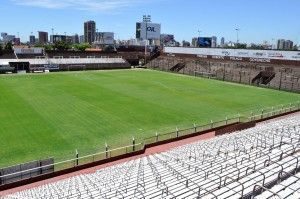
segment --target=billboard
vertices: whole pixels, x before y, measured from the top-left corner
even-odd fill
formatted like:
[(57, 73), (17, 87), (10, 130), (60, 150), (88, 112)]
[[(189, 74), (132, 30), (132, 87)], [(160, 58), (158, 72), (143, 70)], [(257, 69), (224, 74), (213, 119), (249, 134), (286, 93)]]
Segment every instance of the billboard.
[(156, 23), (151, 23), (141, 22), (136, 24), (136, 38), (139, 39), (145, 39), (158, 40), (160, 39), (161, 31), (161, 25)]
[(16, 54), (43, 54), (44, 48), (36, 48), (38, 47), (32, 48), (16, 48), (15, 46), (14, 51)]
[(261, 50), (239, 49), (233, 49), (211, 48), (195, 48), (173, 47), (165, 47), (164, 50), (165, 53), (174, 54), (182, 54), (197, 55), (198, 57), (207, 56), (212, 56), (217, 59), (222, 59), (226, 57), (231, 57), (231, 59), (235, 59), (239, 60), (239, 58), (249, 58), (254, 61), (259, 60), (267, 62), (267, 61), (272, 59), (281, 60), (291, 60), (300, 61), (300, 52), (298, 51), (289, 51), (267, 50)]
[(210, 48), (212, 45), (212, 38), (210, 37), (198, 37), (198, 45), (199, 47), (203, 47)]

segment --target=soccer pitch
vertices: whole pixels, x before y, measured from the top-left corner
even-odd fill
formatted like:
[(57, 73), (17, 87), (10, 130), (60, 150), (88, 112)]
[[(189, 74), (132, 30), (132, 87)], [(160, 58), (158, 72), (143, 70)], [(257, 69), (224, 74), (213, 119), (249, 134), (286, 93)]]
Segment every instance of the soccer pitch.
[(218, 81), (149, 70), (117, 70), (115, 71), (96, 71), (61, 73), (17, 75), (0, 76), (0, 167), (48, 157), (53, 157), (61, 160), (65, 158), (74, 158), (75, 148), (79, 150), (80, 155), (102, 151), (106, 142), (112, 147), (116, 147), (131, 144), (132, 135), (139, 141), (145, 137), (154, 136), (156, 132), (164, 132), (173, 131), (177, 128), (190, 127), (194, 124), (204, 124), (212, 120), (218, 120), (241, 113), (262, 108), (299, 101), (300, 97), (296, 94)]

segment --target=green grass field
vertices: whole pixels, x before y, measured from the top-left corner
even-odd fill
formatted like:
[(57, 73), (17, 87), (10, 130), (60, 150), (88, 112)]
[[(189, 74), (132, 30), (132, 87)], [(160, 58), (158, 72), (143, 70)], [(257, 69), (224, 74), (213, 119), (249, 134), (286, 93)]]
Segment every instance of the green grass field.
[(205, 79), (147, 70), (119, 70), (115, 71), (100, 71), (78, 72), (31, 75), (18, 75), (0, 76), (0, 167), (42, 158), (53, 157), (60, 159), (74, 157), (75, 149), (79, 150), (80, 154), (85, 154), (102, 151), (105, 142), (114, 147), (130, 144), (133, 135), (138, 139), (155, 135), (155, 132), (167, 132), (175, 129), (175, 127), (191, 127), (193, 123), (204, 124), (212, 120), (222, 119), (229, 116), (257, 109), (296, 101), (300, 99), (299, 95), (295, 94)]

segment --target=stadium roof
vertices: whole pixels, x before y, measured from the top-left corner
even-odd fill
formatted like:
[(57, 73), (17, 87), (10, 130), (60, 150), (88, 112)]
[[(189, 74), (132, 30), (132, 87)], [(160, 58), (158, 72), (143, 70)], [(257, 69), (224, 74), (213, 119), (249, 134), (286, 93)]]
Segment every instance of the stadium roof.
[(57, 64), (88, 64), (107, 63), (125, 63), (125, 60), (121, 58), (71, 58), (61, 59), (57, 59), (51, 58), (53, 59), (0, 59), (0, 65), (9, 65), (9, 62), (28, 62), (32, 65), (38, 65)]

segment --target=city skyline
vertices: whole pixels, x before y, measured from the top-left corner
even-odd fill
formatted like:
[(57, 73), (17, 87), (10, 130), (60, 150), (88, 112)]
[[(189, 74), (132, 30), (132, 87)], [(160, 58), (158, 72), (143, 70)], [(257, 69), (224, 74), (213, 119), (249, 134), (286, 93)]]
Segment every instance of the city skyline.
[[(199, 32), (203, 36), (217, 36), (218, 38), (225, 37), (226, 41), (236, 41), (236, 29), (239, 28), (239, 41), (245, 43), (261, 43), (266, 40), (275, 44), (278, 39), (289, 39), (299, 46), (300, 42), (300, 27), (297, 23), (298, 14), (297, 7), (300, 7), (300, 2), (293, 0), (286, 1), (282, 0), (276, 0), (276, 2), (268, 0), (264, 1), (254, 0), (250, 2), (243, 2), (236, 0), (228, 0), (224, 1), (212, 0), (193, 0), (188, 3), (181, 0), (155, 0), (151, 1), (133, 0), (92, 0), (88, 1), (84, 0), (76, 0), (72, 1), (68, 0), (6, 0), (1, 3), (0, 14), (2, 18), (10, 14), (10, 17), (0, 22), (1, 32), (6, 32), (15, 35), (19, 34), (22, 42), (27, 42), (32, 31), (36, 37), (39, 31), (46, 31), (52, 35), (52, 27), (55, 33), (72, 35), (76, 34), (83, 35), (83, 22), (90, 20), (95, 20), (98, 31), (107, 31), (115, 33), (115, 39), (126, 39), (135, 38), (135, 22), (141, 21), (143, 14), (148, 14), (152, 15), (152, 21), (161, 24), (162, 28), (162, 33), (174, 34), (177, 41), (187, 40), (191, 41), (193, 37), (198, 36)], [(287, 5), (290, 9), (282, 9)], [(13, 14), (10, 13), (14, 10)]]

